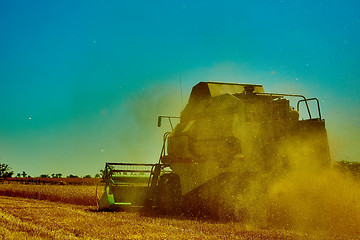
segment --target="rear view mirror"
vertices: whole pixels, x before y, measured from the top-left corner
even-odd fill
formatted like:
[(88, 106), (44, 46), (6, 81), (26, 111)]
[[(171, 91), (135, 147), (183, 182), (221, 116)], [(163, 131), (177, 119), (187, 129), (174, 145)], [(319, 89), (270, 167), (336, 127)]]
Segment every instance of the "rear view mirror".
[(180, 119), (180, 117), (168, 116), (162, 116), (164, 115), (158, 117), (158, 127), (161, 127), (161, 124), (162, 118), (166, 118), (168, 119), (172, 130), (173, 130), (173, 127), (171, 119), (174, 118)]
[(158, 127), (161, 127), (161, 118), (163, 117), (159, 116), (158, 119)]

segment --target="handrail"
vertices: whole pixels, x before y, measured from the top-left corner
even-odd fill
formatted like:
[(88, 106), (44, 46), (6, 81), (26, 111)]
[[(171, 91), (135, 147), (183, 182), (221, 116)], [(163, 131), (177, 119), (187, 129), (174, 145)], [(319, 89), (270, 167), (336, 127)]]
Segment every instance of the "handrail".
[[(299, 111), (299, 108), (300, 102), (304, 102), (305, 100), (306, 104), (308, 100), (309, 101), (316, 100), (318, 109), (319, 118), (322, 119), (321, 116), (320, 106), (319, 101), (317, 98), (308, 98), (310, 99), (303, 100), (299, 100), (297, 104), (297, 111)], [(310, 118), (311, 120), (311, 117)]]
[(170, 132), (165, 132), (163, 136), (163, 143), (159, 159), (159, 162), (158, 162), (160, 165), (162, 157), (166, 155), (166, 141), (168, 137), (170, 134)]
[(319, 114), (319, 118), (321, 119), (321, 115), (319, 102), (317, 98), (311, 98), (307, 99), (305, 96), (296, 94), (287, 94), (269, 93), (254, 93), (257, 95), (266, 95), (278, 97), (287, 97), (285, 96), (292, 97), (297, 97), (302, 98), (302, 99), (298, 101), (297, 106), (297, 111), (299, 111), (299, 103), (301, 102), (305, 102), (306, 108), (310, 119), (312, 119), (311, 113), (310, 110), (308, 103), (308, 101), (315, 100), (317, 101), (318, 110)]

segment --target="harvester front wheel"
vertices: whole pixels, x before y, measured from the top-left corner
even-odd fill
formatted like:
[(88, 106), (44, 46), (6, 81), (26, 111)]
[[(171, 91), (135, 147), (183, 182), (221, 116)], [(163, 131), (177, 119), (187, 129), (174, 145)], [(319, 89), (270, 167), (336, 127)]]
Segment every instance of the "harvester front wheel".
[(181, 198), (182, 194), (181, 190), (180, 179), (179, 175), (178, 175), (174, 173), (168, 173), (162, 175), (159, 180), (157, 190), (157, 206), (159, 210), (160, 213), (165, 214), (171, 215), (172, 214), (177, 214), (180, 212), (181, 208)]

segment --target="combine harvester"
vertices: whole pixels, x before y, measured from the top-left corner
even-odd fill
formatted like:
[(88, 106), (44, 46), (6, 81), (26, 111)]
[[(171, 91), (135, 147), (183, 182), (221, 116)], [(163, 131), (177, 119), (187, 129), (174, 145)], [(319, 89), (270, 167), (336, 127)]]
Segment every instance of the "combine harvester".
[[(222, 208), (227, 215), (234, 214), (233, 203), (229, 198), (233, 198), (246, 191), (246, 186), (261, 174), (271, 173), (275, 176), (285, 172), (294, 166), (291, 160), (293, 154), (300, 155), (305, 159), (314, 159), (319, 167), (330, 166), (330, 157), (325, 122), (321, 117), (319, 102), (317, 98), (306, 98), (301, 95), (265, 93), (262, 85), (208, 82), (201, 82), (193, 87), (188, 103), (181, 113), (180, 121), (172, 131), (165, 133), (159, 163), (152, 164), (106, 163), (104, 174), (105, 191), (99, 202), (99, 210), (112, 209), (127, 207), (145, 207), (158, 209), (161, 213), (168, 214), (178, 213), (185, 210), (197, 212), (201, 211), (216, 215)], [(180, 117), (160, 116), (157, 121), (160, 128), (162, 119), (168, 119), (172, 128), (172, 119)], [(297, 101), (296, 110), (290, 106), (289, 98)], [(305, 119), (299, 119), (299, 113), (306, 116)]]

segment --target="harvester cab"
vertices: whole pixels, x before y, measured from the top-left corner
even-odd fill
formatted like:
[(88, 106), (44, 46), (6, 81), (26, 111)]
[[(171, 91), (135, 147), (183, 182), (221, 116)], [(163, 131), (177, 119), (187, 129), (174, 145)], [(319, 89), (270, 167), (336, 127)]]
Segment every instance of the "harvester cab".
[[(321, 167), (330, 165), (330, 157), (325, 122), (321, 116), (319, 101), (315, 98), (306, 98), (301, 95), (269, 93), (265, 93), (262, 85), (211, 82), (201, 82), (193, 87), (188, 103), (181, 113), (179, 122), (174, 128), (170, 116), (160, 116), (158, 120), (159, 128), (163, 118), (168, 119), (172, 128), (171, 132), (165, 133), (159, 162), (155, 164), (141, 164), (107, 163), (104, 171), (105, 191), (99, 202), (99, 209), (129, 206), (144, 206), (155, 207), (165, 213), (176, 213), (181, 207), (201, 209), (211, 208), (224, 202), (223, 195), (236, 195), (242, 192), (248, 178), (256, 178), (258, 173), (280, 172), (292, 167), (296, 167), (292, 161), (293, 154), (299, 155), (306, 159), (313, 159)], [(289, 98), (297, 99), (296, 109), (291, 107)], [(299, 119), (299, 113), (306, 116)], [(311, 109), (310, 104), (315, 107)]]

